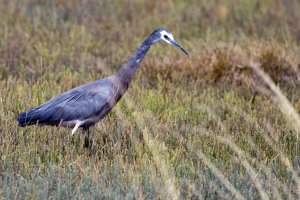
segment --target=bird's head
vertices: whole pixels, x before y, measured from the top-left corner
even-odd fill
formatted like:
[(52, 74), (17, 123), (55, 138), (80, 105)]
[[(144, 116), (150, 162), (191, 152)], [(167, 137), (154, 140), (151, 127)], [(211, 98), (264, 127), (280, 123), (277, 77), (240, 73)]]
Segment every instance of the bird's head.
[(155, 30), (151, 35), (153, 35), (154, 39), (154, 42), (160, 41), (160, 40), (165, 42), (169, 44), (174, 46), (182, 51), (187, 55), (189, 55), (187, 51), (178, 44), (171, 33), (166, 29), (162, 28), (159, 28)]

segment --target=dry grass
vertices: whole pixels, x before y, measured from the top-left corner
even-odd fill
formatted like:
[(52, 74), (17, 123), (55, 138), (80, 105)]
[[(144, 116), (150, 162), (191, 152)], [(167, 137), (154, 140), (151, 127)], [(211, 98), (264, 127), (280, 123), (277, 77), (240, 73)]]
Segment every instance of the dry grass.
[[(0, 4), (0, 133), (0, 197), (6, 199), (46, 199), (50, 198), (121, 199), (217, 199), (299, 199), (300, 191), (299, 129), (300, 123), (299, 115), (300, 101), (299, 83), (300, 49), (300, 26), (298, 22), (300, 5), (297, 0), (257, 1), (248, 0), (228, 1), (138, 1), (49, 1), (43, 2), (28, 0), (20, 2), (3, 0)], [(25, 128), (18, 127), (15, 118), (19, 112), (38, 105), (58, 94), (73, 87), (111, 74), (121, 66), (146, 36), (155, 28), (161, 26), (169, 28), (179, 42), (190, 51), (190, 56), (186, 57), (172, 47), (157, 43), (150, 51), (143, 62), (128, 92), (108, 116), (96, 126), (93, 135), (96, 143), (90, 151), (82, 148), (82, 136), (78, 134), (71, 138), (69, 130), (62, 128), (33, 126)]]

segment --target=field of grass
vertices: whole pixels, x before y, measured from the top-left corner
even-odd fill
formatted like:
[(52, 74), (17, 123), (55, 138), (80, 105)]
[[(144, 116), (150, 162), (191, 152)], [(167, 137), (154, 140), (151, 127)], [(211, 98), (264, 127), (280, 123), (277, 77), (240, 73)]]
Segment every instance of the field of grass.
[[(0, 198), (7, 199), (225, 199), (300, 199), (300, 150), (299, 141), (300, 119), (299, 115), (300, 105), (300, 2), (296, 0), (223, 0), (154, 1), (134, 0), (130, 1), (62, 0), (47, 1), (27, 0), (0, 0)], [(23, 128), (17, 126), (16, 117), (19, 113), (44, 102), (64, 91), (74, 87), (112, 74), (121, 67), (145, 38), (157, 27), (165, 27), (171, 31), (179, 43), (190, 52), (189, 58), (169, 45), (160, 43), (153, 46), (143, 61), (127, 93), (107, 117), (96, 125), (92, 133), (95, 143), (91, 149), (83, 149), (80, 131), (72, 137), (69, 128), (34, 126)]]

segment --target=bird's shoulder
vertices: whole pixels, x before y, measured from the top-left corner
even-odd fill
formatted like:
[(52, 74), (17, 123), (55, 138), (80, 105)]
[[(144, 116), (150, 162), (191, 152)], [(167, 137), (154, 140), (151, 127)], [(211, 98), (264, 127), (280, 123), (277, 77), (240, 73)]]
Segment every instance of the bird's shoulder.
[(87, 95), (93, 95), (98, 94), (106, 96), (111, 95), (114, 91), (116, 89), (112, 79), (111, 77), (105, 77), (107, 78), (100, 79), (96, 81), (88, 83), (72, 89), (68, 91), (70, 92), (68, 93), (81, 93)]
[(54, 97), (37, 108), (38, 109), (45, 109), (51, 107), (59, 107), (61, 108), (67, 106), (74, 106), (78, 104), (83, 104), (83, 102), (89, 102), (97, 99), (97, 102), (101, 104), (102, 101), (104, 105), (104, 103), (110, 101), (111, 98), (113, 98), (116, 89), (110, 77), (106, 78), (100, 79), (96, 81), (85, 84), (67, 91)]

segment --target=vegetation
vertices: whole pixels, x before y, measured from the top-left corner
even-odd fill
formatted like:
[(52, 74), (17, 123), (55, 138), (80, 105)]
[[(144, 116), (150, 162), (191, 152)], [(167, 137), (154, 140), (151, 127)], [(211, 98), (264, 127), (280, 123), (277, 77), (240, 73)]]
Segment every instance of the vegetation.
[[(220, 1), (216, 0), (162, 1), (119, 1), (73, 0), (35, 1), (1, 0), (0, 9), (0, 197), (6, 199), (84, 199), (235, 199), (300, 199), (300, 179), (299, 138), (300, 118), (298, 114), (300, 107), (299, 75), (300, 59), (300, 3), (296, 0), (252, 0)], [(16, 117), (20, 112), (36, 106), (56, 95), (75, 86), (110, 75), (124, 63), (148, 34), (156, 27), (167, 27), (181, 45), (190, 51), (188, 58), (172, 47), (158, 44), (154, 45), (142, 63), (128, 92), (106, 118), (96, 126), (92, 134), (96, 144), (89, 150), (83, 148), (81, 133), (71, 137), (70, 130), (63, 128), (35, 126), (21, 128), (17, 126)]]

